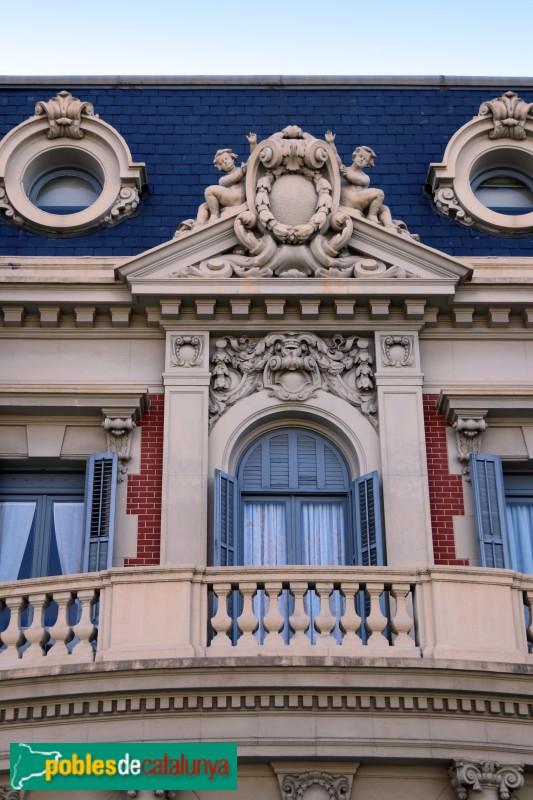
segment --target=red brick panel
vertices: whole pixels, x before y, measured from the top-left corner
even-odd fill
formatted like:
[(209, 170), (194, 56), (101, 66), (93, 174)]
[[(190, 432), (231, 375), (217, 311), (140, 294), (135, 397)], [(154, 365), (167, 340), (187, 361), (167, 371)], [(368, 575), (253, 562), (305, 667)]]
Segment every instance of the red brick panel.
[(453, 516), (460, 516), (465, 514), (461, 475), (449, 475), (446, 435), (447, 423), (442, 415), (436, 411), (437, 395), (424, 395), (423, 399), (430, 502), (435, 564), (440, 565), (468, 565), (469, 561), (456, 558), (453, 524)]
[(160, 563), (162, 473), (163, 452), (164, 394), (152, 394), (150, 398), (150, 410), (144, 414), (137, 426), (142, 428), (141, 460), (141, 471), (139, 475), (128, 476), (127, 513), (138, 515), (138, 532), (137, 557), (125, 559), (125, 566), (156, 565)]

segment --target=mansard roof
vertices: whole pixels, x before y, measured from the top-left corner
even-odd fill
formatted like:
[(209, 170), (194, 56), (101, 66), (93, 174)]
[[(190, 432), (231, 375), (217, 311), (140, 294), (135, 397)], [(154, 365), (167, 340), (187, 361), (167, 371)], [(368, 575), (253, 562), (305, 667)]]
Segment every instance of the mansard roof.
[(227, 78), (89, 78), (5, 79), (0, 82), (0, 138), (32, 114), (36, 103), (65, 88), (94, 105), (96, 111), (126, 139), (135, 162), (146, 162), (149, 187), (137, 214), (117, 226), (70, 238), (55, 238), (0, 224), (0, 255), (76, 256), (81, 255), (133, 257), (172, 239), (179, 222), (195, 215), (206, 187), (216, 181), (212, 160), (216, 150), (229, 148), (246, 160), (246, 132), (255, 131), (261, 140), (293, 123), (321, 139), (327, 129), (334, 131), (341, 160), (348, 164), (355, 145), (369, 145), (377, 154), (371, 185), (382, 188), (395, 218), (403, 219), (424, 245), (454, 257), (531, 255), (531, 238), (500, 237), (461, 226), (451, 219), (439, 216), (424, 189), (429, 163), (440, 162), (451, 136), (475, 115), (483, 101), (514, 88), (529, 102), (533, 97), (533, 79), (323, 78)]

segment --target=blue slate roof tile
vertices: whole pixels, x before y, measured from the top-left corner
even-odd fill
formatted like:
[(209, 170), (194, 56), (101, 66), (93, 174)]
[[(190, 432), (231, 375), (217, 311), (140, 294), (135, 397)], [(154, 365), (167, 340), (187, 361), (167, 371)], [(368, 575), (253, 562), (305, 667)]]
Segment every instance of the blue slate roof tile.
[[(249, 153), (245, 134), (254, 130), (260, 139), (293, 123), (321, 138), (329, 128), (337, 134), (336, 143), (344, 163), (349, 163), (352, 150), (361, 143), (370, 146), (378, 153), (371, 183), (384, 189), (393, 217), (404, 219), (411, 230), (419, 233), (423, 243), (457, 256), (494, 255), (533, 255), (533, 237), (500, 237), (465, 228), (450, 219), (439, 216), (423, 192), (429, 163), (441, 161), (448, 141), (457, 130), (476, 115), (481, 103), (514, 87), (505, 85), (452, 87), (435, 85), (413, 86), (284, 86), (166, 86), (146, 85), (129, 86), (64, 84), (57, 86), (0, 86), (0, 137), (33, 114), (35, 103), (67, 88), (80, 99), (91, 101), (102, 119), (117, 128), (128, 143), (134, 161), (145, 161), (150, 187), (136, 216), (113, 228), (64, 239), (36, 235), (0, 222), (0, 255), (107, 255), (130, 256), (156, 246), (172, 236), (180, 220), (194, 216), (206, 186), (221, 177), (212, 163), (215, 150), (230, 146), (244, 161)], [(520, 88), (519, 94), (528, 100), (533, 100), (533, 86)]]

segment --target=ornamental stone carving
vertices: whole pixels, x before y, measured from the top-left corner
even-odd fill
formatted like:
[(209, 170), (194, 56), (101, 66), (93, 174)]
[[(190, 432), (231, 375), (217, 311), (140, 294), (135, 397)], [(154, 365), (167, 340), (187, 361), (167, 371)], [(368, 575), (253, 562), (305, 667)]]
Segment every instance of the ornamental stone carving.
[(453, 189), (449, 188), (442, 188), (435, 191), (433, 199), (437, 210), (444, 216), (451, 217), (465, 226), (469, 227), (474, 225), (474, 221), (467, 213), (460, 203), (455, 194)]
[(176, 791), (154, 790), (153, 791), (147, 790), (128, 790), (126, 796), (128, 798), (137, 798), (137, 800), (147, 800), (153, 798), (164, 798), (167, 800), (175, 800), (178, 794)]
[[(293, 775), (286, 775), (281, 782), (281, 792), (282, 800), (306, 800), (312, 796), (317, 798), (317, 794), (327, 800), (347, 800), (350, 794), (351, 782), (350, 778), (342, 775), (338, 776), (326, 772), (315, 770)], [(319, 793), (311, 791), (319, 788)]]
[(269, 395), (285, 401), (305, 401), (315, 396), (318, 390), (328, 391), (356, 406), (365, 414), (373, 426), (377, 429), (373, 359), (369, 351), (369, 341), (355, 336), (346, 339), (338, 333), (328, 342), (311, 333), (272, 333), (258, 341), (245, 338), (236, 339), (228, 336), (218, 339), (212, 359), (210, 398), (210, 421), (212, 426), (231, 405), (254, 392), (265, 389)]
[(458, 458), (462, 465), (462, 471), (467, 480), (470, 481), (470, 458), (471, 454), (476, 454), (480, 452), (481, 437), (488, 426), (483, 413), (475, 416), (458, 416), (453, 425), (457, 435)]
[(131, 432), (135, 426), (135, 422), (131, 416), (123, 417), (116, 417), (106, 416), (102, 424), (107, 436), (107, 450), (112, 453), (116, 452), (118, 455), (118, 469), (117, 482), (124, 482), (127, 472), (128, 463), (130, 459), (131, 437)]
[(527, 134), (525, 126), (528, 116), (533, 117), (533, 103), (527, 103), (513, 91), (508, 91), (499, 97), (480, 105), (479, 116), (492, 116), (493, 122), (493, 129), (489, 134), (490, 139), (507, 138), (518, 140), (525, 140)]
[(204, 337), (196, 335), (178, 335), (172, 340), (171, 349), (171, 365), (175, 367), (192, 367), (201, 366), (204, 343)]
[(4, 188), (0, 187), (0, 213), (3, 213), (6, 219), (13, 224), (19, 226), (23, 225), (24, 221), (22, 217), (16, 212), (11, 203)]
[(470, 791), (481, 793), (491, 800), (509, 800), (514, 796), (514, 792), (522, 788), (524, 780), (523, 775), (523, 765), (511, 764), (506, 765), (493, 762), (471, 762), (457, 760), (449, 771), (451, 782), (459, 800), (467, 800)]
[[(181, 223), (176, 234), (177, 239), (242, 207), (234, 220), (234, 232), (239, 244), (232, 252), (205, 259), (199, 263), (185, 266), (173, 274), (179, 277), (295, 277), (307, 276), (330, 277), (362, 277), (358, 268), (361, 258), (355, 253), (351, 241), (354, 229), (353, 219), (363, 218), (396, 234), (411, 236), (403, 222), (393, 220), (381, 190), (369, 186), (370, 180), (363, 168), (372, 165), (375, 154), (368, 146), (355, 149), (352, 167), (344, 167), (336, 150), (333, 133), (328, 132), (324, 140), (317, 139), (297, 126), (291, 125), (258, 144), (255, 133), (248, 136), (251, 154), (247, 162), (236, 165), (237, 155), (227, 148), (216, 152), (214, 163), (224, 174), (218, 184), (207, 188), (196, 218)], [(376, 275), (386, 272), (388, 277), (408, 277), (404, 271), (385, 266)]]
[(23, 790), (12, 790), (8, 787), (0, 787), (0, 800), (23, 800), (25, 793)]
[(35, 106), (35, 116), (47, 115), (49, 126), (47, 135), (49, 139), (65, 137), (76, 139), (82, 139), (85, 133), (80, 129), (81, 121), (81, 116), (99, 116), (94, 114), (94, 107), (90, 102), (82, 101), (74, 97), (70, 92), (63, 90), (47, 102), (40, 100)]
[(381, 338), (382, 354), (382, 365), (386, 367), (409, 367), (414, 365), (414, 340), (412, 336), (404, 335), (392, 335)]
[(114, 204), (108, 213), (100, 220), (100, 224), (104, 226), (113, 226), (123, 218), (131, 216), (138, 208), (140, 201), (139, 189), (135, 187), (125, 187), (120, 190)]

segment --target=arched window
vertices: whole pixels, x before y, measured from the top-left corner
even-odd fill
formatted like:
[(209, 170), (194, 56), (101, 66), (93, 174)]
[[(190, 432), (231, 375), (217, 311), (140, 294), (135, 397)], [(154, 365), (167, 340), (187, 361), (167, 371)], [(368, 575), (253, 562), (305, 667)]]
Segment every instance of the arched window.
[(379, 565), (384, 563), (378, 483), (378, 476), (375, 472), (352, 481), (344, 457), (333, 443), (317, 433), (298, 428), (288, 428), (266, 433), (248, 447), (241, 458), (236, 477), (217, 470), (215, 477), (215, 534), (214, 563), (220, 566), (305, 564), (312, 565)]

